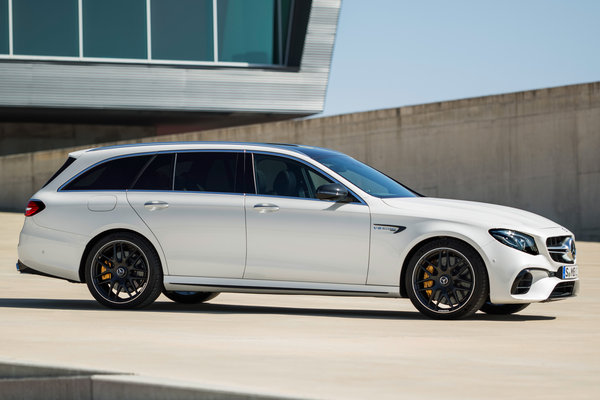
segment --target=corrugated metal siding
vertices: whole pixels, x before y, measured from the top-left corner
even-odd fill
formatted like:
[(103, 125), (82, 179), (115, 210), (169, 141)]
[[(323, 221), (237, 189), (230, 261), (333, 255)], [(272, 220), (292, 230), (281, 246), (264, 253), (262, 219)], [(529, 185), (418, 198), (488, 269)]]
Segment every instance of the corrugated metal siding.
[(76, 63), (15, 61), (0, 61), (0, 106), (17, 107), (45, 107), (141, 110), (297, 113), (313, 113), (322, 111), (330, 67), (341, 0), (313, 0), (300, 71), (240, 68), (208, 68), (130, 64)]

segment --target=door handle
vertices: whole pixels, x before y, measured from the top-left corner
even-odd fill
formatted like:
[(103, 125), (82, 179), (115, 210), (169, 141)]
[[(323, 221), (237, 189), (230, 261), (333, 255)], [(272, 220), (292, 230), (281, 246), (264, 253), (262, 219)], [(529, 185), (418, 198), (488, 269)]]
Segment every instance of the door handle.
[(254, 209), (261, 213), (271, 212), (275, 212), (279, 210), (279, 206), (269, 203), (261, 203), (254, 205)]
[(167, 202), (154, 200), (152, 201), (148, 201), (144, 203), (144, 207), (150, 211), (151, 211), (168, 208), (169, 204)]

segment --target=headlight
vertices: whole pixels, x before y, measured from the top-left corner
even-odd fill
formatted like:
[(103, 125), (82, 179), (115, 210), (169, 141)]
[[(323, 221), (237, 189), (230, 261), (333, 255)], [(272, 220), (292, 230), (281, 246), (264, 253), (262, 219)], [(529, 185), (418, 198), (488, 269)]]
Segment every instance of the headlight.
[(494, 237), (494, 238), (503, 244), (516, 249), (533, 255), (537, 255), (539, 254), (534, 238), (526, 234), (506, 229), (493, 229), (488, 232)]

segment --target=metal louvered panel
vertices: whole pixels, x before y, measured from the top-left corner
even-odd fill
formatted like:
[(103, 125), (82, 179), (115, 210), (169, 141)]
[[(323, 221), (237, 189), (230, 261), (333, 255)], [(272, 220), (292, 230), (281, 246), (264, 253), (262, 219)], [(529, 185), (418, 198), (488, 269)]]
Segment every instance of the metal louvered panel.
[(120, 110), (205, 111), (210, 112), (263, 112), (309, 114), (322, 111), (328, 78), (340, 4), (340, 0), (313, 0), (300, 69), (167, 66), (163, 65), (11, 60), (0, 60), (0, 107), (101, 109)]

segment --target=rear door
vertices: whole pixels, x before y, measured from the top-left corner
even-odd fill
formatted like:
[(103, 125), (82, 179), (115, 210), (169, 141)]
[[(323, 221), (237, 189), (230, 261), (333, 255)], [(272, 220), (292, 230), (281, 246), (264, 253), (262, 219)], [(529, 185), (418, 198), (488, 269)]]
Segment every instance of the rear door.
[(166, 257), (170, 274), (182, 276), (242, 278), (245, 264), (246, 240), (243, 191), (240, 184), (243, 171), (243, 153), (222, 151), (194, 151), (175, 154), (158, 154), (127, 193), (128, 200), (131, 205), (156, 236), (161, 245)]

